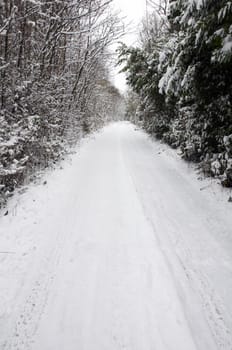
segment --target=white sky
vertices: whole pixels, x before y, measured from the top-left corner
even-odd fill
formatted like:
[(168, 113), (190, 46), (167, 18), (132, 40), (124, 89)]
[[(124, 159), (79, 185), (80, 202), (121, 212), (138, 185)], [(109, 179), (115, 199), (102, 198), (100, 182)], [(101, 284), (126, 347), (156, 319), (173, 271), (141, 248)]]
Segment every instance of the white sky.
[[(131, 23), (129, 33), (124, 36), (120, 41), (124, 42), (129, 45), (133, 45), (136, 41), (137, 36), (136, 34), (136, 30), (138, 27), (138, 25), (141, 21), (145, 14), (146, 6), (146, 0), (114, 0), (113, 2), (116, 9), (122, 10), (121, 11), (121, 16), (126, 17), (125, 20), (126, 23)], [(126, 87), (125, 76), (124, 74), (118, 74), (119, 68), (117, 67), (115, 71), (114, 78), (114, 82), (117, 88), (121, 90), (121, 91), (125, 91)]]

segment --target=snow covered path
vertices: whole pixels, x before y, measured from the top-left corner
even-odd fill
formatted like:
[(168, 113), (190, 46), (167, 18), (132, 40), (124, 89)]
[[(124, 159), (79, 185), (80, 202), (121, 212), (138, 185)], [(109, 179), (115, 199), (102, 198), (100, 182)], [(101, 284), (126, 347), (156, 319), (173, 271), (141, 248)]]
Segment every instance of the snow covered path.
[(195, 174), (166, 147), (152, 141), (143, 133), (127, 123), (117, 123), (109, 126), (83, 143), (78, 154), (74, 155), (71, 163), (47, 176), (47, 184), (33, 186), (25, 193), (15, 197), (9, 205), (9, 215), (0, 218), (0, 350), (214, 350), (232, 350), (232, 204), (226, 201), (224, 194), (214, 194), (214, 187), (200, 188), (203, 183), (195, 179)]

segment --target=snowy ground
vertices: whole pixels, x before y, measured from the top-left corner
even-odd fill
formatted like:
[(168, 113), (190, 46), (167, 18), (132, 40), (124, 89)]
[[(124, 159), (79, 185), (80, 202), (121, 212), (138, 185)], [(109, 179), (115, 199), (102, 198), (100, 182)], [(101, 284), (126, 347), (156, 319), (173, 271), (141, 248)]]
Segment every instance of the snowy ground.
[(230, 193), (225, 193), (211, 180), (198, 181), (195, 172), (165, 146), (151, 140), (143, 133), (127, 123), (117, 123), (109, 126), (83, 142), (78, 152), (64, 167), (47, 175), (47, 184), (33, 185), (24, 194), (16, 195), (9, 204), (9, 215), (0, 217), (0, 350), (200, 350), (232, 350), (232, 203), (227, 202)]

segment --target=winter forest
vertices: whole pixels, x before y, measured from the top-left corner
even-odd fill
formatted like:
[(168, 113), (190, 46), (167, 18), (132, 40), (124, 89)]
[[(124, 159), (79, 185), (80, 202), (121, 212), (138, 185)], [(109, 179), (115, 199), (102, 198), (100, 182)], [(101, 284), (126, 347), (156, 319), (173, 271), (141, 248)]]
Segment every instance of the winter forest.
[(3, 203), (8, 194), (27, 177), (55, 161), (84, 134), (102, 126), (106, 121), (114, 119), (117, 110), (122, 102), (122, 97), (117, 89), (112, 84), (109, 78), (109, 69), (112, 59), (109, 50), (109, 46), (121, 37), (123, 29), (123, 25), (117, 14), (112, 11), (111, 6), (112, 0), (57, 0), (51, 1), (0, 0), (0, 118), (1, 122), (0, 139), (0, 167), (1, 199)]
[(220, 176), (223, 187), (232, 187), (232, 111), (231, 107), (232, 99), (232, 2), (227, 0), (165, 0), (158, 2), (154, 0), (147, 1), (153, 11), (144, 19), (140, 33), (140, 44), (136, 47), (128, 47), (123, 44), (119, 50), (121, 62), (125, 64), (124, 71), (128, 74), (127, 81), (132, 90), (128, 93), (126, 118), (143, 126), (146, 131), (165, 141), (174, 148), (180, 148), (183, 158), (198, 163), (206, 176)]
[[(0, 5), (0, 116), (1, 120), (0, 143), (0, 165), (1, 199), (2, 204), (13, 190), (36, 171), (54, 162), (84, 134), (95, 130), (110, 120), (125, 118), (141, 126), (149, 133), (163, 140), (173, 147), (180, 149), (184, 159), (199, 163), (204, 175), (220, 177), (223, 186), (232, 187), (232, 130), (231, 93), (232, 76), (231, 72), (232, 42), (232, 2), (225, 0), (176, 0), (148, 1), (149, 9), (140, 28), (138, 45), (133, 47), (122, 44), (118, 50), (119, 61), (127, 75), (129, 90), (125, 98), (113, 84), (110, 78), (110, 71), (115, 63), (115, 58), (109, 48), (123, 36), (124, 25), (119, 15), (112, 10), (112, 0), (41, 1), (1, 0)], [(123, 105), (126, 101), (126, 113), (123, 117)]]
[(232, 0), (0, 0), (0, 350), (232, 350), (232, 57)]

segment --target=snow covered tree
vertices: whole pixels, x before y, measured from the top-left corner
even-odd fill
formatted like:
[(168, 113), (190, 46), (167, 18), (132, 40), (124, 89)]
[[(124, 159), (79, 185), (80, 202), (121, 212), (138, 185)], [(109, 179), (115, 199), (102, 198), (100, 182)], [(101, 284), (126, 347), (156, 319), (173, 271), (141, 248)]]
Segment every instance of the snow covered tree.
[[(173, 89), (168, 88), (170, 93), (178, 96), (179, 106), (179, 120), (183, 120), (185, 139), (181, 144), (184, 155), (187, 159), (203, 161), (204, 169), (208, 169), (208, 173), (224, 176), (223, 183), (231, 186), (230, 164), (231, 150), (229, 154), (225, 147), (224, 138), (230, 136), (232, 129), (231, 106), (231, 95), (232, 73), (231, 69), (232, 45), (231, 29), (232, 21), (232, 1), (199, 1), (183, 1), (171, 2), (169, 19), (172, 26), (177, 33), (177, 44), (169, 62), (169, 72), (166, 81), (169, 87), (174, 75), (176, 83)], [(220, 165), (217, 172), (212, 165), (216, 160)]]
[(162, 138), (169, 129), (169, 121), (170, 117), (169, 110), (165, 102), (165, 96), (160, 92), (159, 85), (159, 80), (161, 79), (161, 75), (159, 71), (159, 62), (160, 54), (166, 39), (166, 35), (167, 27), (156, 12), (152, 12), (149, 17), (143, 20), (140, 36), (140, 47), (135, 48), (122, 45), (119, 51), (119, 64), (125, 64), (123, 69), (127, 74), (127, 80), (128, 84), (139, 97), (140, 105), (137, 111), (143, 121), (144, 128), (150, 133), (154, 133), (157, 137)]
[[(232, 115), (231, 111), (232, 95), (232, 2), (225, 0), (170, 0), (169, 7), (155, 6), (155, 12), (145, 22), (145, 31), (143, 28), (141, 34), (142, 48), (128, 48), (122, 47), (120, 55), (126, 60), (125, 70), (128, 75), (128, 83), (140, 97), (140, 109), (144, 127), (150, 132), (163, 139), (174, 147), (181, 147), (184, 159), (200, 162), (205, 173), (221, 177), (223, 185), (232, 187)], [(163, 7), (166, 12), (161, 12)]]
[[(57, 0), (47, 1), (1, 0), (0, 5), (0, 119), (1, 123), (0, 138), (0, 185), (2, 193), (6, 193), (12, 190), (37, 168), (45, 167), (57, 160), (70, 145), (76, 142), (82, 133), (100, 126), (105, 121), (96, 117), (98, 113), (97, 107), (93, 110), (89, 107), (93, 104), (95, 90), (98, 90), (100, 69), (103, 62), (107, 67), (109, 55), (108, 46), (120, 37), (123, 27), (119, 18), (111, 9), (111, 0)], [(92, 126), (85, 128), (91, 119)], [(89, 119), (89, 110), (94, 112)]]

